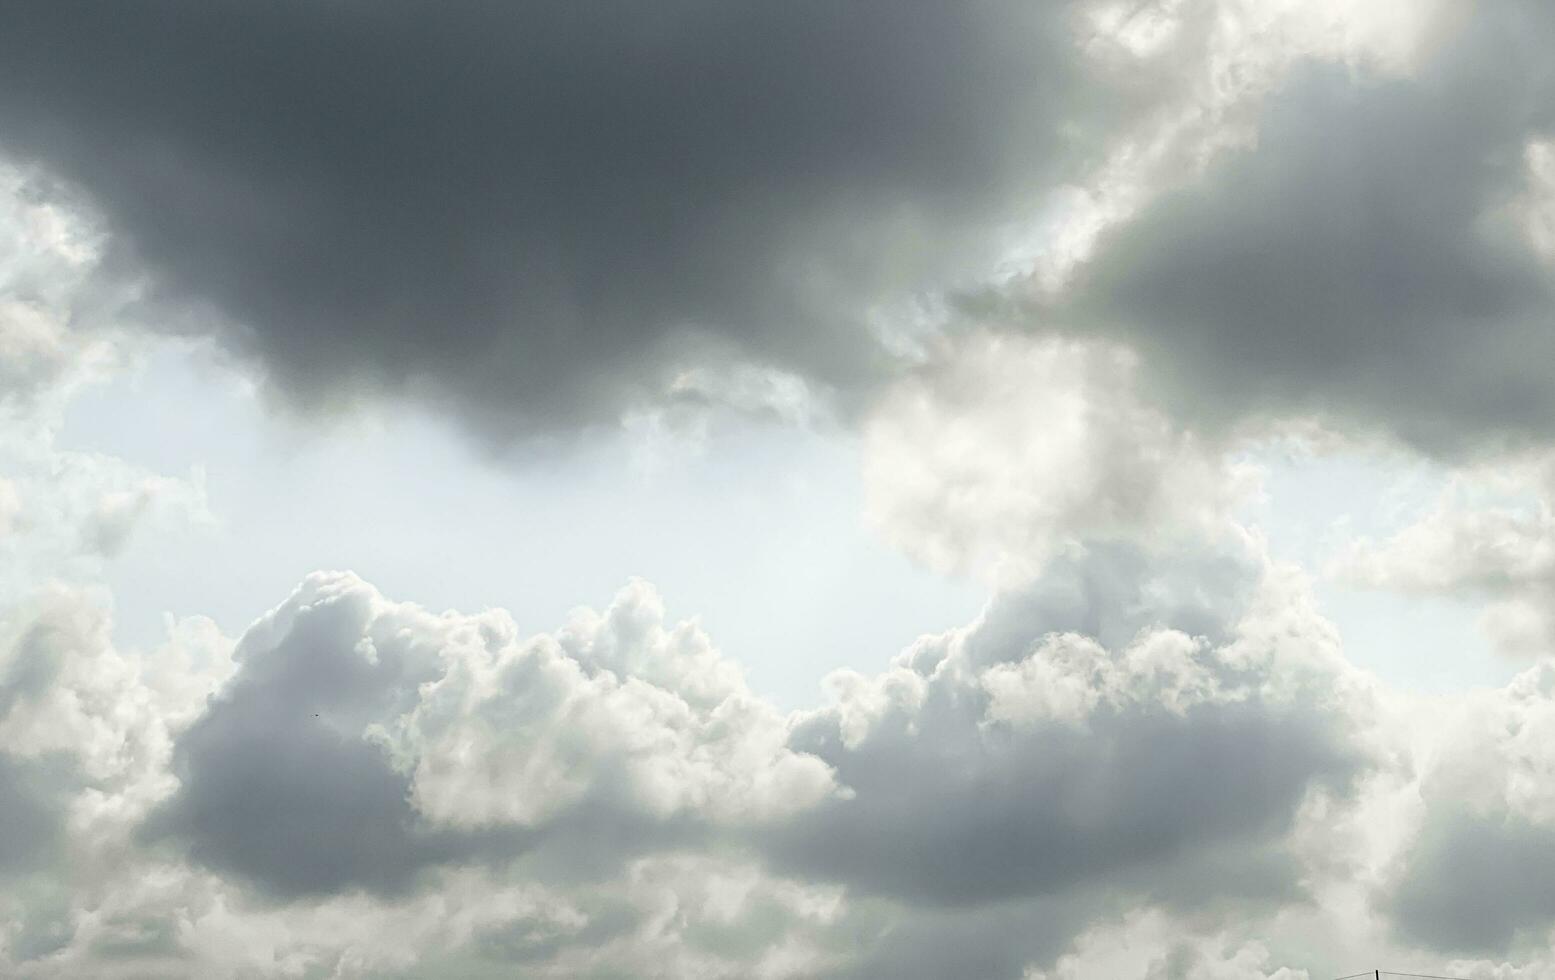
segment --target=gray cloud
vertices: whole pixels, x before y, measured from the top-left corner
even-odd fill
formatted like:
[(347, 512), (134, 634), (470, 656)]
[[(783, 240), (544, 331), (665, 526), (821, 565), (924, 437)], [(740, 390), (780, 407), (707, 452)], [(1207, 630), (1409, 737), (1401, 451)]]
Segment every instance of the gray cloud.
[[(1310, 784), (1342, 785), (1358, 766), (1319, 719), (1264, 717), (1257, 705), (1197, 710), (1182, 720), (1129, 713), (1097, 719), (1091, 731), (1046, 730), (1025, 739), (990, 739), (992, 746), (946, 744), (959, 734), (926, 724), (922, 736), (847, 750), (835, 740), (798, 742), (830, 761), (858, 797), (835, 803), (786, 834), (781, 849), (788, 860), (814, 874), (830, 876), (919, 902), (973, 904), (1028, 894), (1057, 892), (1087, 881), (1244, 836), (1277, 839)], [(1242, 876), (1287, 897), (1294, 883)]]
[[(66, 842), (65, 822), (71, 794), (89, 781), (67, 743), (51, 743), (30, 737), (28, 717), (49, 716), (48, 696), (58, 684), (67, 658), (90, 641), (91, 627), (62, 603), (33, 612), (32, 616), (16, 616), (15, 626), (0, 617), (0, 727), (8, 736), (0, 746), (0, 875), (50, 868), (60, 857)], [(54, 715), (55, 728), (68, 728), (68, 720)]]
[(974, 914), (930, 909), (896, 913), (889, 928), (873, 943), (861, 950), (861, 954), (830, 975), (839, 978), (897, 978), (919, 980), (953, 976), (992, 978), (1020, 978), (1029, 964), (1047, 960), (1063, 949), (1097, 911), (1097, 902), (1071, 894), (1060, 897), (1050, 896), (981, 908)]
[(1506, 954), (1520, 932), (1536, 941), (1555, 919), (1555, 828), (1512, 814), (1483, 815), (1460, 810), (1444, 803), (1428, 817), (1427, 826), (1410, 853), (1408, 872), (1395, 884), (1390, 908), (1400, 931), (1408, 940), (1433, 948), (1477, 953)]
[(1237, 549), (1221, 547), (1174, 550), (1169, 564), (1154, 560), (1145, 546), (1124, 542), (1088, 544), (1083, 554), (1056, 560), (1037, 578), (999, 597), (985, 610), (977, 628), (966, 640), (969, 657), (980, 666), (1023, 658), (1035, 638), (1051, 632), (1071, 632), (1097, 638), (1106, 647), (1121, 648), (1146, 629), (1166, 626), (1219, 643), (1228, 641), (1256, 585), (1256, 557)]
[(1381, 900), (1400, 935), (1409, 941), (1439, 949), (1506, 957), (1520, 947), (1548, 949), (1547, 936), (1555, 921), (1555, 801), (1551, 739), (1555, 729), (1555, 663), (1546, 659), (1522, 673), (1503, 689), (1481, 693), (1441, 727), (1442, 746), (1421, 778), (1419, 793), (1424, 806), (1418, 835), (1405, 843)]
[(1297, 67), (1264, 104), (1254, 147), (1229, 151), (1204, 174), (1103, 235), (1095, 255), (1060, 302), (1043, 312), (1081, 328), (1119, 336), (1138, 346), (1170, 403), (1213, 425), (1233, 422), (1250, 414), (1315, 411), (1364, 428), (1381, 427), (1432, 451), (1463, 452), (1480, 444), (1548, 439), (1555, 398), (1545, 367), (1555, 356), (1549, 313), (1555, 288), (1550, 265), (1524, 227), (1531, 213), (1527, 142), (1549, 137), (1555, 120), (1555, 84), (1546, 54), (1555, 37), (1555, 20), (1540, 3), (1498, 3), (1462, 8), (1451, 4), (1420, 64), (1405, 79), (1350, 66), (1310, 62)]
[[(1297, 864), (1281, 843), (1304, 796), (1317, 789), (1348, 799), (1354, 779), (1371, 765), (1356, 744), (1354, 705), (1328, 695), (1307, 697), (1341, 683), (1326, 662), (1324, 630), (1310, 623), (1306, 666), (1277, 662), (1249, 623), (1237, 622), (1221, 647), (1170, 629), (1171, 601), (1138, 613), (1134, 632), (1110, 652), (1089, 638), (1056, 632), (1073, 622), (1053, 615), (1049, 596), (1037, 589), (1002, 600), (972, 629), (920, 643), (888, 675), (839, 682), (839, 704), (812, 713), (795, 728), (794, 746), (828, 762), (850, 794), (826, 799), (775, 832), (780, 864), (916, 904), (972, 906), (1023, 897), (1074, 892), (1101, 881), (1185, 905), (1243, 890), (1248, 898), (1289, 899), (1296, 891)], [(1136, 565), (1134, 588), (1153, 592)], [(1108, 586), (1114, 596), (1130, 595), (1126, 581)]]
[[(1541, 8), (1485, 4), (1406, 80), (1307, 64), (1266, 105), (1259, 141), (1110, 233), (1058, 311), (1078, 329), (1139, 346), (1138, 375), (1196, 420), (1166, 417), (1129, 390), (1134, 370), (1088, 343), (1033, 357), (986, 349), (1003, 373), (930, 368), (901, 390), (925, 415), (887, 435), (888, 460), (883, 486), (898, 491), (898, 542), (962, 568), (968, 543), (1042, 554), (971, 626), (919, 641), (879, 675), (837, 674), (828, 705), (788, 718), (758, 698), (694, 623), (673, 624), (643, 583), (550, 633), (522, 638), (505, 612), (438, 614), (387, 599), (351, 575), (316, 575), (246, 633), (232, 662), (210, 623), (147, 653), (113, 647), (105, 616), (79, 595), (42, 618), (0, 617), (0, 972), (20, 976), (683, 976), (1284, 977), (1308, 947), (1385, 943), (1513, 957), (1545, 942), (1555, 915), (1555, 672), (1536, 668), (1507, 690), (1432, 699), (1418, 780), (1390, 705), (1343, 658), (1309, 591), (1232, 520), (1234, 472), (1199, 430), (1261, 412), (1315, 409), (1392, 429), (1434, 451), (1547, 435), (1548, 274), (1521, 222), (1525, 140), (1551, 123)], [(120, 8), (18, 3), (0, 9), (0, 142), (88, 196), (113, 231), (104, 275), (153, 276), (147, 315), (210, 313), (224, 338), (304, 400), (388, 388), (444, 400), (496, 432), (606, 418), (695, 361), (749, 359), (841, 385), (875, 374), (886, 358), (861, 325), (871, 301), (951, 279), (973, 263), (981, 232), (1088, 147), (1119, 96), (1079, 79), (1063, 7), (683, 4), (627, 10), (218, 2)], [(39, 292), (3, 309), (1, 381), (28, 397), (62, 383), (78, 356), (46, 264), (4, 282)], [(1428, 526), (1452, 567), (1441, 589), (1546, 586), (1544, 523), (1520, 520)], [(68, 524), (111, 544), (140, 497), (74, 493)], [(22, 518), (88, 480), (50, 464), (48, 480), (19, 482)]]
[(800, 372), (826, 384), (848, 384), (878, 372), (887, 359), (863, 325), (868, 306), (963, 272), (989, 222), (1002, 222), (1126, 100), (1078, 65), (1070, 5), (702, 2), (687, 0), (621, 10), (574, 4), (258, 3), (164, 1), (136, 8), (11, 3), (0, 16), (0, 146), (78, 188), (109, 224), (109, 266), (151, 274), (159, 321), (181, 306), (227, 322), (226, 342), (261, 359), (284, 388), (318, 402), (363, 389), (404, 389), (454, 404), (499, 432), (609, 417), (635, 399), (657, 393), (685, 363), (733, 358)]
[(185, 787), (166, 810), (155, 815), (147, 831), (152, 840), (170, 834), (189, 840), (191, 855), (203, 864), (249, 877), (281, 896), (324, 893), (355, 887), (394, 892), (408, 887), (416, 871), (434, 862), (473, 858), (479, 843), (467, 836), (426, 830), (409, 804), (409, 780), (391, 769), (377, 748), (348, 739), (290, 711), (267, 717), (264, 709), (277, 706), (260, 696), (237, 692), (237, 707), (226, 706), (183, 738), (179, 770)]
[(58, 857), (58, 849), (62, 843), (63, 800), (55, 773), (51, 772), (49, 766), (0, 755), (0, 875), (46, 867)]
[(352, 575), (317, 575), (249, 631), (234, 653), (241, 666), (232, 681), (175, 743), (171, 767), (182, 784), (142, 828), (145, 839), (181, 843), (198, 863), (237, 874), (282, 899), (347, 891), (404, 892), (428, 867), (522, 859), (549, 880), (613, 873), (628, 854), (697, 841), (704, 847), (720, 820), (759, 819), (827, 793), (829, 777), (821, 763), (786, 751), (777, 713), (751, 699), (738, 675), (689, 629), (665, 632), (656, 598), (645, 586), (626, 591), (603, 617), (520, 644), (505, 614), (445, 618), (389, 604)]
[(460, 843), (422, 829), (410, 804), (408, 778), (392, 769), (380, 749), (355, 737), (349, 726), (362, 718), (406, 708), (403, 691), (435, 676), (433, 664), (392, 651), (370, 660), (353, 654), (365, 623), (360, 608), (342, 602), (298, 618), (281, 642), (270, 648), (251, 642), (238, 650), (244, 664), (233, 684), (179, 740), (173, 764), (182, 784), (180, 791), (152, 820), (148, 835), (186, 837), (196, 860), (247, 875), (284, 894), (323, 892), (354, 885), (386, 889), (403, 888), (414, 871), (429, 862), (461, 855)]
[[(580, 613), (555, 633), (520, 640), (505, 613), (435, 615), (386, 600), (351, 575), (317, 575), (250, 629), (235, 651), (238, 673), (174, 742), (170, 768), (181, 784), (141, 830), (207, 868), (298, 909), (364, 892), (390, 909), (445, 894), (455, 875), (484, 874), (561, 890), (584, 904), (555, 921), (498, 916), (449, 961), (482, 976), (513, 955), (564, 976), (590, 944), (606, 962), (651, 942), (665, 890), (705, 896), (666, 956), (707, 958), (709, 975), (733, 975), (784, 948), (813, 974), (933, 976), (944, 971), (1015, 977), (1030, 962), (1050, 962), (1097, 913), (1136, 902), (1194, 911), (1226, 902), (1272, 907), (1300, 898), (1303, 858), (1289, 845), (1298, 807), (1314, 793), (1345, 806), (1356, 778), (1374, 763), (1358, 739), (1361, 708), (1319, 622), (1266, 622), (1291, 605), (1280, 584), (1247, 555), (1162, 569), (1146, 557), (1099, 551), (1089, 571), (1053, 566), (1054, 586), (1007, 595), (972, 627), (922, 641), (879, 677), (838, 678), (838, 702), (787, 723), (756, 701), (693, 625), (667, 626), (652, 590), (635, 584), (601, 614)], [(709, 866), (637, 893), (639, 876), (667, 861)], [(1120, 607), (1118, 617), (1087, 610), (1062, 580), (1077, 574), (1092, 584), (1091, 604)], [(1063, 629), (1088, 624), (1124, 638), (1114, 650)], [(1229, 576), (1237, 586), (1197, 613), (1180, 596), (1221, 590)], [(1209, 623), (1214, 642), (1166, 628), (1176, 618)], [(124, 920), (156, 926), (156, 916), (127, 908)], [(717, 870), (725, 862), (756, 862), (759, 872)]]

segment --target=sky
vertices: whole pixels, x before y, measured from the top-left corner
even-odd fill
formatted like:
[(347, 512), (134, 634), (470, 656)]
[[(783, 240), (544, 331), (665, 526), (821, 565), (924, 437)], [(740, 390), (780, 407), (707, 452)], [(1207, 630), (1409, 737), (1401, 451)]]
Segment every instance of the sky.
[(972, 978), (976, 980), (1324, 980), (1374, 969), (1478, 980), (1555, 980), (1555, 67), (1555, 8), (1535, 0), (1143, 0), (438, 4), (401, 0), (13, 1), (0, 5), (0, 976), (23, 978)]

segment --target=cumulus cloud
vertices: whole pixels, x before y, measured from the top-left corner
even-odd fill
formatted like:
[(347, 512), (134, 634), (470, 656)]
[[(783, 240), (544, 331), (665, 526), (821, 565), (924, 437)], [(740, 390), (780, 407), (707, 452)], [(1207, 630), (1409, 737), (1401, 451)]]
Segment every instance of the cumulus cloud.
[[(132, 692), (157, 718), (114, 729), (112, 701), (84, 688), (18, 714), (41, 747), (77, 745), (78, 767), (99, 773), (50, 802), (58, 814), (90, 804), (98, 846), (120, 856), (81, 899), (58, 893), (26, 904), (34, 916), (7, 953), (26, 974), (67, 975), (140, 956), (175, 975), (332, 971), (342, 976), (497, 975), (521, 961), (540, 977), (663, 962), (661, 975), (1012, 976), (1053, 966), (1097, 917), (1148, 907), (1195, 915), (1213, 907), (1274, 908), (1303, 900), (1317, 865), (1302, 844), (1309, 811), (1343, 813), (1378, 760), (1367, 739), (1368, 685), (1348, 668), (1298, 576), (1275, 566), (1226, 514), (1232, 492), (1197, 509), (1174, 494), (1201, 493), (1228, 465), (1136, 400), (1127, 356), (1073, 345), (989, 344), (966, 370), (962, 392), (1006, 361), (1042, 365), (1123, 460), (1116, 468), (1087, 462), (1083, 435), (1056, 454), (1113, 501), (1089, 510), (1054, 483), (1023, 543), (1063, 540), (968, 627), (919, 641), (882, 675), (835, 675), (830, 705), (788, 718), (758, 698), (694, 623), (670, 624), (653, 589), (634, 582), (601, 612), (579, 611), (552, 633), (523, 637), (505, 611), (439, 614), (388, 599), (351, 574), (317, 574), (247, 631), (229, 656), (169, 687), (173, 652), (142, 660), (111, 648), (100, 614), (77, 646), (112, 653), (96, 683)], [(47, 657), (16, 673), (16, 690), (52, 691), (64, 676)], [(1024, 445), (1020, 435), (995, 443), (986, 473)], [(73, 718), (63, 705), (82, 705), (80, 725), (38, 726), (47, 713)], [(1238, 967), (1263, 962), (1238, 945), (1223, 954)]]
[(168, 769), (173, 735), (197, 715), (204, 696), (222, 680), (230, 665), (230, 646), (206, 619), (178, 621), (159, 649), (140, 651), (119, 649), (111, 642), (104, 596), (96, 590), (60, 586), (0, 609), (0, 810), (0, 876), (5, 882), (0, 908), (7, 925), (0, 931), (0, 959), (7, 973), (22, 974), (28, 961), (46, 959), (70, 943), (81, 910), (74, 902), (114, 902), (100, 891), (126, 866), (139, 864), (131, 834), (153, 805), (174, 787)]
[[(1018, 594), (968, 627), (919, 642), (881, 676), (835, 676), (832, 705), (787, 719), (758, 699), (694, 624), (669, 625), (651, 588), (633, 583), (600, 613), (580, 611), (554, 632), (522, 639), (506, 612), (437, 614), (388, 599), (350, 574), (316, 574), (232, 645), (194, 621), (147, 655), (114, 649), (101, 606), (78, 594), (41, 607), (12, 638), (4, 688), (5, 792), (27, 793), (49, 835), (10, 849), (34, 862), (13, 872), (55, 877), (47, 840), (81, 849), (79, 890), (20, 896), (4, 953), (19, 976), (107, 975), (133, 961), (172, 975), (499, 975), (521, 962), (537, 977), (626, 969), (652, 976), (931, 976), (972, 971), (1015, 978), (1031, 964), (1053, 964), (1096, 912), (1132, 903), (1193, 910), (1229, 901), (1277, 906), (1301, 894), (1304, 862), (1291, 834), (1315, 799), (1343, 809), (1375, 759), (1361, 734), (1370, 694), (1337, 657), (1333, 636), (1299, 599), (1299, 582), (1248, 562), (1249, 588), (1225, 599), (1228, 635), (1215, 641), (1156, 624), (1116, 649), (1068, 630)], [(9, 779), (15, 767), (66, 758), (68, 778), (41, 786)]]
[(406, 3), (165, 3), (141, 11), (69, 9), (46, 3), (9, 6), (0, 26), (0, 141), (15, 158), (37, 163), (94, 204), (108, 228), (109, 264), (151, 282), (157, 319), (180, 307), (234, 348), (258, 357), (283, 387), (315, 403), (348, 398), (363, 389), (407, 390), (456, 405), (495, 432), (605, 419), (672, 386), (684, 368), (741, 361), (800, 372), (830, 386), (871, 378), (888, 359), (868, 327), (873, 309), (972, 274), (997, 258), (1001, 228), (1031, 209), (1056, 172), (1095, 145), (1108, 120), (1142, 97), (1079, 51), (1076, 5), (799, 4), (679, 2), (605, 16), (566, 2), (510, 8)]
[(989, 664), (980, 632), (996, 618), (1008, 638), (1010, 610), (997, 610), (972, 627), (922, 641), (875, 678), (845, 673), (830, 678), (836, 704), (808, 714), (795, 727), (794, 744), (828, 762), (851, 795), (827, 799), (780, 831), (777, 847), (786, 864), (918, 904), (969, 905), (1061, 892), (1098, 879), (1191, 904), (1199, 895), (1194, 871), (1207, 871), (1216, 891), (1245, 889), (1248, 897), (1290, 894), (1294, 869), (1278, 845), (1307, 793), (1348, 794), (1351, 783), (1369, 764), (1355, 737), (1366, 695), (1336, 653), (1330, 629), (1294, 602), (1274, 575), (1249, 605), (1229, 638), (1219, 644), (1160, 625), (1145, 628), (1123, 647), (1108, 650), (1090, 638), (1057, 631), (1030, 608), (1019, 645)]
[[(686, 836), (656, 838), (643, 821), (663, 821), (667, 783), (701, 795), (672, 801), (709, 825), (781, 814), (828, 788), (825, 767), (785, 752), (780, 718), (763, 705), (738, 715), (727, 702), (745, 696), (737, 671), (714, 657), (694, 629), (665, 630), (650, 590), (635, 585), (605, 615), (581, 615), (561, 633), (517, 646), (505, 613), (466, 617), (395, 606), (348, 575), (315, 577), (234, 646), (203, 620), (178, 622), (162, 647), (142, 652), (114, 646), (102, 594), (68, 589), (7, 609), (0, 629), (0, 881), (0, 969), (13, 976), (313, 976), (508, 976), (517, 962), (539, 977), (627, 971), (650, 976), (799, 976), (845, 954), (850, 936), (836, 887), (771, 876), (749, 858), (722, 854), (705, 836), (688, 852)], [(505, 694), (513, 715), (551, 716), (551, 731), (501, 732), (550, 762), (572, 786), (598, 787), (595, 817), (574, 797), (530, 821), (574, 836), (566, 859), (504, 867), (532, 841), (445, 827), (439, 816), (407, 819), (415, 778), (395, 768), (427, 729), (407, 723), (394, 753), (368, 721), (384, 704), (417, 700), (417, 671), (490, 659), (493, 675), (533, 660), (531, 678), (555, 668), (565, 646), (589, 665), (552, 686), (520, 684)], [(497, 787), (533, 798), (556, 788), (541, 774)], [(382, 894), (419, 861), (429, 866), (421, 890)], [(684, 745), (698, 721), (661, 703), (681, 694), (701, 717), (701, 747)], [(636, 661), (649, 676), (681, 678), (673, 693), (622, 674)], [(470, 763), (493, 775), (519, 763), (510, 744), (505, 756)], [(492, 791), (435, 784), (420, 802)], [(438, 863), (474, 854), (504, 858), (467, 870)], [(779, 735), (751, 749), (740, 740), (764, 723)], [(467, 691), (472, 726), (482, 725), (478, 697)], [(593, 718), (597, 731), (574, 733), (571, 723)], [(662, 772), (671, 754), (686, 771)], [(278, 861), (251, 875), (258, 856)], [(719, 793), (739, 800), (719, 810)], [(754, 757), (769, 744), (777, 759)]]
[[(315, 575), (232, 645), (199, 620), (186, 623), (157, 651), (116, 650), (99, 600), (66, 590), (10, 619), (0, 692), (6, 877), (4, 961), (16, 976), (118, 975), (133, 964), (172, 976), (498, 976), (520, 964), (535, 977), (624, 970), (652, 976), (1076, 976), (1102, 969), (1198, 980), (1293, 979), (1319, 961), (1289, 953), (1355, 921), (1381, 932), (1347, 938), (1489, 956), (1525, 957), (1555, 918), (1544, 888), (1550, 844), (1549, 667), (1532, 670), (1507, 690), (1456, 702), (1414, 758), (1379, 746), (1409, 741), (1369, 680), (1348, 667), (1299, 574), (1245, 552), (1211, 573), (1191, 562), (1124, 561), (1100, 549), (1087, 554), (1104, 642), (1078, 624), (1095, 613), (1059, 601), (1082, 558), (1056, 563), (1027, 588), (1003, 594), (974, 624), (914, 643), (885, 673), (834, 675), (830, 704), (786, 719), (747, 692), (736, 668), (691, 624), (669, 625), (651, 588), (634, 583), (601, 612), (580, 611), (554, 632), (522, 639), (505, 612), (438, 614), (387, 599), (351, 575)], [(1177, 593), (1219, 598), (1191, 613), (1208, 631), (1185, 631)], [(76, 886), (59, 889), (67, 847)]]
[(232, 682), (177, 742), (173, 765), (182, 785), (147, 828), (152, 837), (186, 842), (196, 861), (237, 872), (284, 896), (349, 889), (402, 890), (428, 865), (506, 858), (554, 844), (578, 864), (611, 847), (631, 851), (658, 838), (672, 841), (722, 822), (760, 822), (812, 804), (836, 790), (823, 762), (788, 749), (782, 716), (750, 694), (739, 674), (691, 624), (666, 630), (658, 598), (643, 584), (628, 588), (602, 615), (582, 615), (557, 634), (522, 640), (506, 613), (438, 616), (387, 601), (355, 577), (319, 575), (250, 629), (234, 653), (241, 667)]

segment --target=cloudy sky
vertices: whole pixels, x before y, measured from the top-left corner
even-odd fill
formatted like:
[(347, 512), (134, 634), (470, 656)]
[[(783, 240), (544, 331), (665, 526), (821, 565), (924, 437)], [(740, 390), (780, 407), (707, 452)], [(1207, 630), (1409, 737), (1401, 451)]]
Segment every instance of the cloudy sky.
[(1376, 968), (1485, 980), (1555, 980), (1555, 48), (1555, 7), (1542, 0), (856, 0), (471, 3), (399, 0), (10, 0), (0, 4), (0, 976), (23, 978), (765, 978), (1322, 980)]

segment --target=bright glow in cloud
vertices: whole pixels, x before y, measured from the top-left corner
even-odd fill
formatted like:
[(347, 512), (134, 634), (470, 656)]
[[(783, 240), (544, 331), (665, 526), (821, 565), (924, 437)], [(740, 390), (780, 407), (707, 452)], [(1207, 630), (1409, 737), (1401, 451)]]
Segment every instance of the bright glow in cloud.
[(1136, 389), (1137, 361), (1126, 349), (1068, 341), (976, 336), (886, 395), (865, 430), (865, 473), (870, 517), (896, 545), (936, 567), (976, 573), (1007, 584), (1031, 576), (1048, 558), (1075, 549), (1081, 540), (1137, 540), (1224, 533), (1230, 508), (1256, 487), (1256, 474), (1230, 464), (1216, 447), (1204, 445), (1142, 401)]

